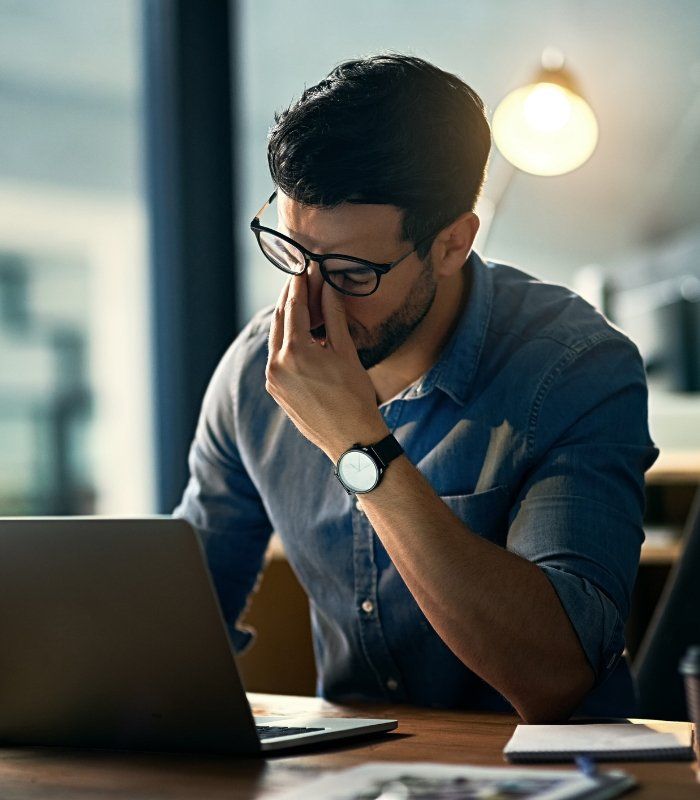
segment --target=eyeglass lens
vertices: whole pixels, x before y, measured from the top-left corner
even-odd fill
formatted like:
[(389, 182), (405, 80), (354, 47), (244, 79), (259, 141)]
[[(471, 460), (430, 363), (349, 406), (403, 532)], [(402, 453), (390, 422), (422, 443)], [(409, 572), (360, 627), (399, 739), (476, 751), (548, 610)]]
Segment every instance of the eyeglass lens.
[(259, 239), (260, 245), (264, 253), (276, 266), (285, 271), (295, 274), (299, 274), (303, 272), (305, 268), (305, 256), (300, 250), (290, 243), (283, 239), (267, 232), (261, 231), (259, 235)]

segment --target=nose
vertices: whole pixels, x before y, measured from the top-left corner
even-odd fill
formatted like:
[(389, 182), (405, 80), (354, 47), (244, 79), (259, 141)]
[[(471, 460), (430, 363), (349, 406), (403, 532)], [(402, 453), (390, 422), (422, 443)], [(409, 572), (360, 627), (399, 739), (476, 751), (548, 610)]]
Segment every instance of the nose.
[(310, 327), (312, 331), (324, 323), (321, 307), (321, 295), (323, 283), (323, 278), (318, 263), (312, 260), (309, 265), (307, 272), (308, 288), (308, 304), (310, 319)]

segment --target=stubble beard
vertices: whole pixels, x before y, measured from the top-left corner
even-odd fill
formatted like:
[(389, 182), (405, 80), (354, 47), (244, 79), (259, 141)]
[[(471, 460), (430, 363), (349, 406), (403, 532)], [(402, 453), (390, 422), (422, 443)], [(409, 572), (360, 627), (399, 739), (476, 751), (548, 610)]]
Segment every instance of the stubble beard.
[(372, 331), (357, 327), (355, 323), (350, 325), (350, 333), (356, 346), (359, 359), (363, 367), (368, 370), (385, 360), (405, 343), (427, 314), (432, 306), (435, 298), (437, 285), (434, 277), (431, 263), (429, 258), (410, 291), (406, 303), (395, 311)]

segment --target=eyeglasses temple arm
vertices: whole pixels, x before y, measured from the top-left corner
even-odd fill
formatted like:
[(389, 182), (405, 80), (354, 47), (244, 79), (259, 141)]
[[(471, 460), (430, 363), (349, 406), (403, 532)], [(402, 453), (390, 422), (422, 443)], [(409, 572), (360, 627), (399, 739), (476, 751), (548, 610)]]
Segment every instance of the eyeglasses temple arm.
[(268, 199), (265, 202), (256, 214), (253, 220), (259, 222), (262, 215), (269, 205), (272, 203), (276, 196), (277, 190), (275, 189)]

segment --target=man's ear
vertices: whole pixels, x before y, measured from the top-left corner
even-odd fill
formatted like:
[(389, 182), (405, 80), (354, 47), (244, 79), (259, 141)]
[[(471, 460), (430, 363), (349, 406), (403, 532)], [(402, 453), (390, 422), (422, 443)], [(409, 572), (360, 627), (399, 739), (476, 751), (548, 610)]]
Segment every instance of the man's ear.
[(480, 225), (480, 220), (472, 210), (461, 215), (448, 226), (441, 231), (434, 241), (431, 251), (431, 257), (436, 277), (453, 275), (460, 270), (470, 253)]

